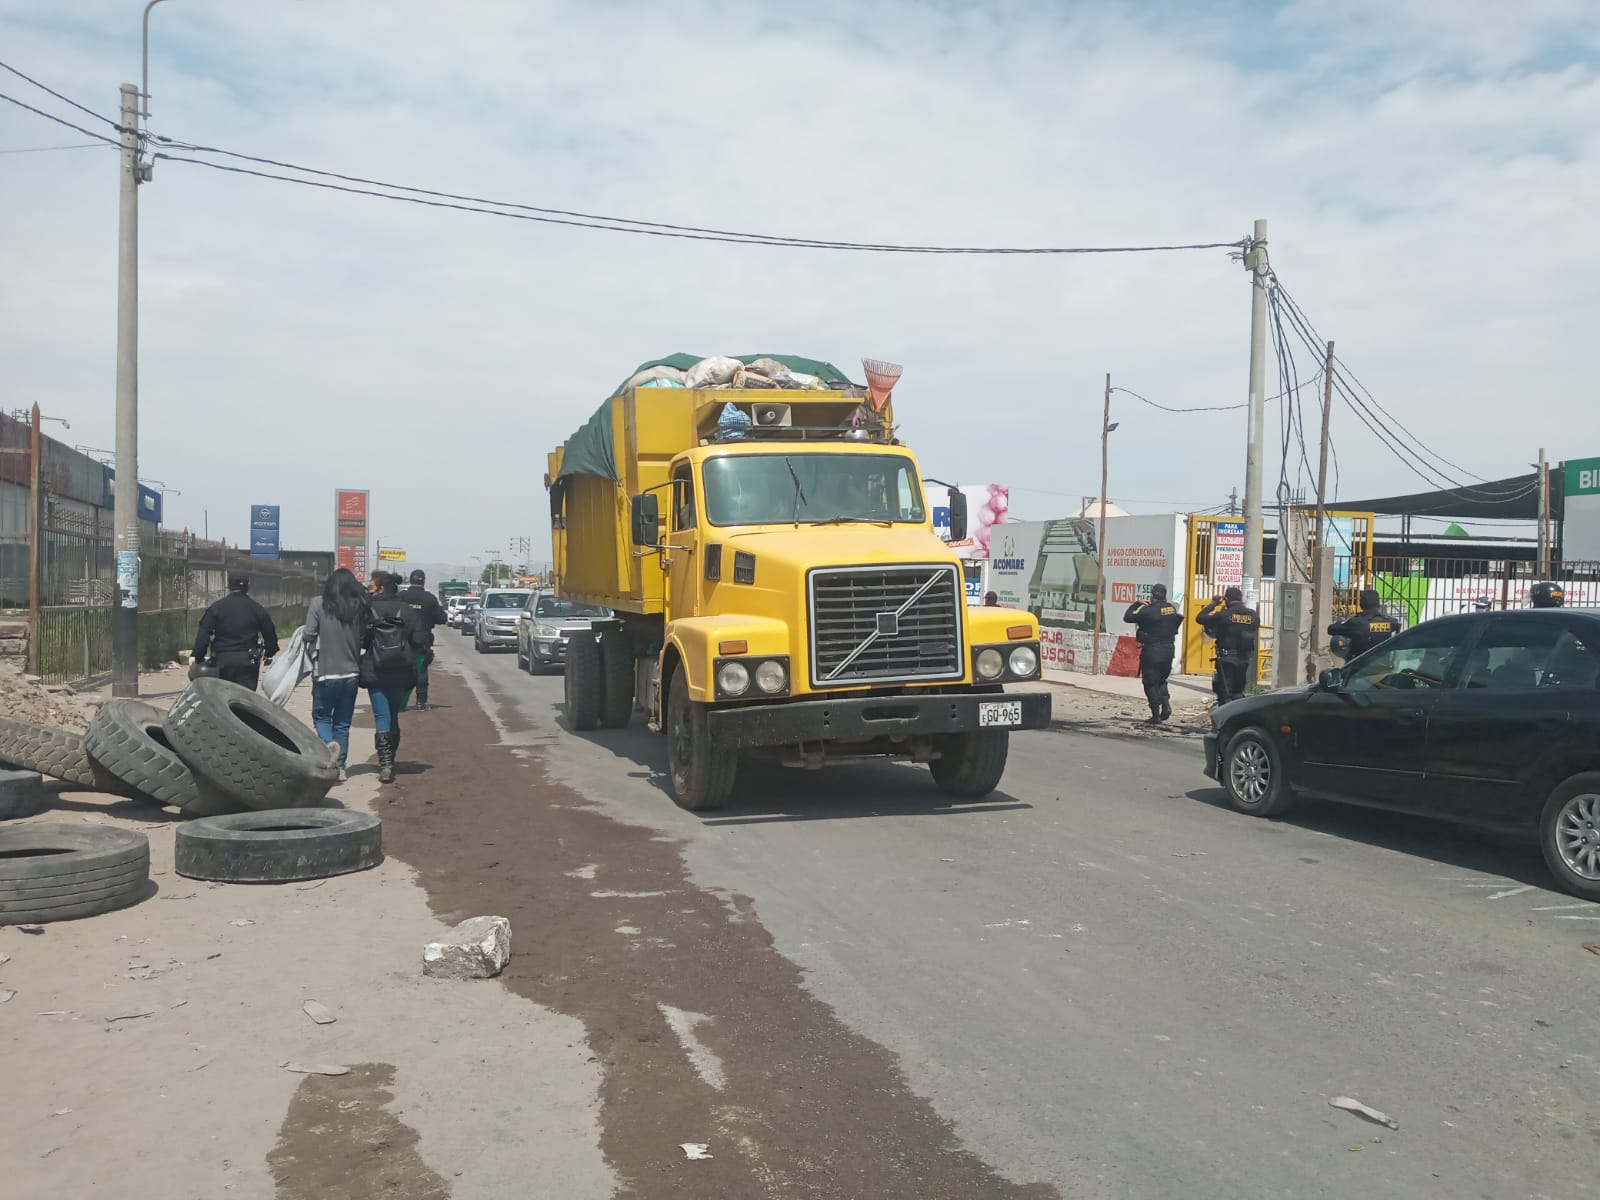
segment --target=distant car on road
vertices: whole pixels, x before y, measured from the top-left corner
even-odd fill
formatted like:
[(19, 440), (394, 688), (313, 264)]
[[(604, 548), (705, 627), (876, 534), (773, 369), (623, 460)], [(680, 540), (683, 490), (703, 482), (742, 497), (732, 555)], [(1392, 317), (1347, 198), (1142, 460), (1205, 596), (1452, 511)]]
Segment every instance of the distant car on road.
[(1318, 685), (1244, 698), (1214, 710), (1205, 740), (1206, 774), (1221, 782), (1233, 807), (1256, 816), (1282, 815), (1300, 794), (1429, 816), (1537, 839), (1547, 865), (1565, 890), (1600, 901), (1600, 610), (1567, 608), (1462, 614), (1425, 622), (1322, 676)]
[(475, 630), (477, 614), (481, 606), (481, 597), (473, 597), (463, 598), (455, 624), (462, 636), (470, 636)]
[(530, 589), (514, 588), (491, 588), (484, 591), (480, 608), (477, 612), (474, 631), (474, 646), (478, 653), (485, 653), (492, 649), (514, 648), (517, 643), (518, 619), (530, 593)]
[(547, 590), (538, 590), (529, 596), (519, 620), (517, 642), (519, 664), (532, 675), (564, 664), (569, 637), (577, 635), (588, 635), (594, 621), (608, 619), (612, 616), (611, 610), (600, 606), (580, 604), (564, 600)]

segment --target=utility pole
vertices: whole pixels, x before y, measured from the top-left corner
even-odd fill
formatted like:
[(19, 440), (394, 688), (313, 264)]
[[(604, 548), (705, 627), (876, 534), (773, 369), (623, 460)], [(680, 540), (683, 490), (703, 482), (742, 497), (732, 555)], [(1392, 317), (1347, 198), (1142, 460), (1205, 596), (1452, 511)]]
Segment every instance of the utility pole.
[(139, 524), (137, 387), (138, 383), (138, 194), (141, 172), (138, 132), (141, 96), (135, 84), (121, 84), (120, 118), (118, 291), (116, 375), (114, 525), (116, 584), (112, 621), (112, 690), (115, 697), (138, 696), (139, 642), (138, 617), (141, 537)]
[(1312, 541), (1313, 551), (1311, 566), (1311, 619), (1308, 643), (1313, 659), (1317, 655), (1327, 617), (1322, 611), (1322, 600), (1325, 583), (1323, 553), (1326, 524), (1326, 492), (1330, 437), (1331, 408), (1335, 360), (1334, 341), (1330, 339), (1327, 343), (1324, 372), (1324, 382), (1315, 515), (1316, 523)]
[(1102, 471), (1097, 549), (1097, 574), (1095, 624), (1092, 632), (1093, 640), (1092, 673), (1098, 675), (1100, 671), (1100, 642), (1104, 621), (1106, 543), (1106, 520), (1108, 477), (1108, 451), (1109, 435), (1112, 429), (1110, 421), (1111, 376), (1109, 371), (1106, 376), (1102, 428)]
[(1547, 579), (1551, 576), (1550, 547), (1550, 510), (1549, 475), (1545, 449), (1540, 447), (1537, 466), (1538, 474), (1539, 501), (1538, 512), (1538, 567), (1540, 579)]
[(1262, 570), (1262, 549), (1264, 537), (1262, 479), (1264, 431), (1264, 386), (1266, 359), (1267, 259), (1267, 221), (1259, 219), (1254, 222), (1251, 244), (1244, 257), (1244, 265), (1251, 275), (1252, 293), (1248, 395), (1248, 440), (1244, 502), (1245, 544), (1242, 575), (1246, 602), (1253, 606), (1257, 601)]
[(41, 597), (41, 575), (43, 551), (43, 501), (41, 483), (42, 454), (40, 405), (36, 402), (32, 407), (29, 447), (30, 466), (29, 569), (29, 627), (28, 670), (34, 674), (40, 674), (41, 662), (41, 628), (40, 619)]

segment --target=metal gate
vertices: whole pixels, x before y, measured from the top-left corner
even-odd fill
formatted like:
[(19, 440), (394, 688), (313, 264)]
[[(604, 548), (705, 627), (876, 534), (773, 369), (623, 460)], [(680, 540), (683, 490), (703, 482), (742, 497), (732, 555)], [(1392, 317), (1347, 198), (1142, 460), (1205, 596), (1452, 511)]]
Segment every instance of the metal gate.
[[(1204, 515), (1191, 515), (1188, 519), (1188, 538), (1184, 604), (1183, 671), (1190, 674), (1208, 674), (1214, 670), (1215, 649), (1194, 619), (1212, 598), (1221, 595), (1228, 586), (1242, 586), (1245, 539), (1244, 517)], [(1256, 606), (1262, 624), (1258, 638), (1257, 679), (1270, 679), (1275, 601), (1274, 580), (1261, 580)]]

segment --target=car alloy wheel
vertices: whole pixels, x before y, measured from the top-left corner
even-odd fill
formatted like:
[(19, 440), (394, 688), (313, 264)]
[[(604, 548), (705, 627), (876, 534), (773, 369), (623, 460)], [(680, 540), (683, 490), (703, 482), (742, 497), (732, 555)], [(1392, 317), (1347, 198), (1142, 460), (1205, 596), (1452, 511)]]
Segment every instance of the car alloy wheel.
[(1272, 786), (1272, 763), (1265, 747), (1256, 740), (1246, 740), (1234, 748), (1229, 760), (1229, 784), (1235, 795), (1243, 802), (1252, 806), (1261, 804), (1268, 794)]
[(1600, 882), (1600, 795), (1591, 792), (1578, 794), (1568, 799), (1557, 815), (1555, 832), (1557, 847), (1562, 860), (1574, 873), (1587, 881)]

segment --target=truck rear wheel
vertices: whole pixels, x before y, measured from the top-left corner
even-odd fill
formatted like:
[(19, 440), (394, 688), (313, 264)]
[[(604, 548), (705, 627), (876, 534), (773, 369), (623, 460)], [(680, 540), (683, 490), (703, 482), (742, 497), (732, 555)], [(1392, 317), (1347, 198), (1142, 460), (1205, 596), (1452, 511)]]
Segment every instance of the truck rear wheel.
[(1008, 757), (1009, 731), (991, 729), (959, 734), (943, 735), (934, 741), (940, 756), (929, 764), (936, 784), (943, 793), (961, 799), (983, 799), (995, 790), (1003, 775)]
[(671, 781), (674, 798), (680, 807), (692, 812), (715, 810), (726, 804), (736, 778), (737, 754), (733, 752), (716, 752), (710, 743), (706, 705), (691, 701), (684, 670), (680, 667), (672, 676), (668, 692), (666, 725)]
[(602, 692), (602, 670), (599, 644), (594, 638), (577, 634), (569, 642), (564, 680), (564, 705), (568, 721), (575, 731), (589, 731), (600, 727)]
[(622, 630), (604, 630), (599, 637), (599, 653), (601, 669), (602, 689), (599, 717), (601, 727), (609, 729), (625, 728), (630, 722), (634, 705), (634, 662), (629, 639)]

